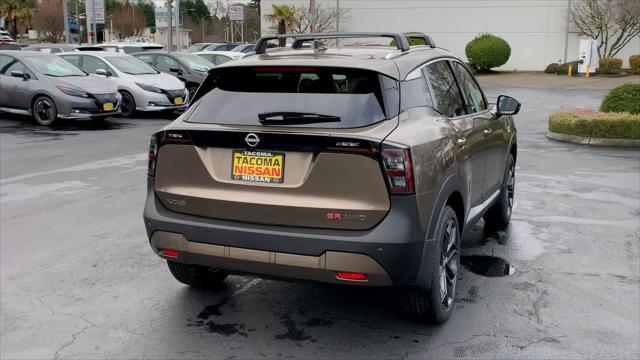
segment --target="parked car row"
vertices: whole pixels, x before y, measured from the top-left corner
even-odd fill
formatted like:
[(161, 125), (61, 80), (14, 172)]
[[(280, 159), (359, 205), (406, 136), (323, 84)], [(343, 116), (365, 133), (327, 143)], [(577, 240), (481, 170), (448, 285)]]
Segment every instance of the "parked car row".
[(197, 54), (183, 53), (168, 53), (161, 51), (142, 51), (129, 54), (125, 51), (111, 50), (106, 48), (126, 44), (111, 44), (95, 47), (60, 44), (42, 44), (26, 50), (0, 50), (0, 111), (29, 115), (40, 125), (50, 125), (57, 119), (98, 119), (118, 114), (127, 117), (131, 116), (137, 111), (184, 111), (191, 97), (206, 77), (208, 71), (217, 64), (241, 57), (243, 53), (219, 52), (206, 52)]

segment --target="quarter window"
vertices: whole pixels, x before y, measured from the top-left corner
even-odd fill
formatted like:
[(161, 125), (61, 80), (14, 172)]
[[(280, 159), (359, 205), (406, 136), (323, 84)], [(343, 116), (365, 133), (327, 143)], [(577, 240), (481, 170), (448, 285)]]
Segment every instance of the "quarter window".
[(440, 61), (427, 65), (425, 68), (432, 90), (434, 99), (434, 108), (446, 117), (455, 117), (464, 115), (465, 111), (463, 103), (455, 78), (447, 61)]
[(84, 56), (82, 66), (83, 69), (87, 72), (95, 74), (98, 69), (108, 70), (108, 68), (106, 64), (101, 60), (95, 57), (91, 56)]
[(3, 73), (3, 68), (7, 66), (7, 65), (14, 59), (10, 57), (5, 55), (0, 55), (0, 73)]
[(461, 88), (466, 100), (466, 108), (468, 114), (477, 113), (486, 110), (486, 105), (481, 91), (477, 84), (469, 72), (464, 66), (457, 62), (452, 62), (453, 67), (459, 81)]
[(167, 56), (158, 56), (156, 62), (157, 60), (157, 69), (163, 72), (170, 72), (170, 68), (175, 68), (180, 69), (180, 66), (178, 62), (171, 58)]

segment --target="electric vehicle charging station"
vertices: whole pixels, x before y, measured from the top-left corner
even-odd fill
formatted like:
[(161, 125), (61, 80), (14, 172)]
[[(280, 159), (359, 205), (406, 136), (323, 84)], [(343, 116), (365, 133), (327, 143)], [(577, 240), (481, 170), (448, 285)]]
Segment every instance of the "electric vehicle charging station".
[(581, 39), (579, 45), (578, 69), (578, 73), (583, 74), (587, 72), (587, 67), (589, 68), (589, 72), (594, 72), (597, 66), (598, 61), (597, 48), (597, 40), (593, 39)]

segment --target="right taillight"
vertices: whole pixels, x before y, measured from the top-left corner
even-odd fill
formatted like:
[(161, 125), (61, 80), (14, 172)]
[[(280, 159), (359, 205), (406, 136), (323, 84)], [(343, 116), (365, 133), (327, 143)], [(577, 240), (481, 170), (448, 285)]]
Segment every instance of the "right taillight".
[(414, 188), (412, 172), (411, 156), (408, 148), (402, 148), (386, 144), (383, 144), (381, 152), (382, 158), (382, 165), (389, 189), (390, 193), (395, 194), (410, 194), (414, 193)]
[(155, 172), (158, 150), (158, 134), (152, 134), (151, 137), (149, 148), (148, 159), (148, 176), (155, 176)]

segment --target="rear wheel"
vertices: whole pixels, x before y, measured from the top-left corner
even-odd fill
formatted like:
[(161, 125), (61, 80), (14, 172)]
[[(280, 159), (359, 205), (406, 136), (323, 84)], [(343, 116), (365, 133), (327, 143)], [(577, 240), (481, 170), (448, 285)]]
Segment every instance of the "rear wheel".
[(437, 245), (436, 251), (439, 255), (438, 260), (429, 265), (432, 286), (430, 290), (412, 289), (404, 290), (401, 296), (401, 304), (403, 312), (412, 317), (436, 323), (443, 323), (448, 319), (453, 309), (457, 281), (460, 247), (459, 225), (455, 211), (448, 204), (442, 211), (437, 224), (435, 240)]
[(228, 275), (226, 271), (216, 268), (212, 268), (196, 265), (179, 263), (171, 261), (168, 261), (168, 266), (170, 271), (176, 280), (196, 288), (205, 289), (219, 289)]
[(52, 99), (46, 96), (40, 96), (33, 101), (32, 112), (32, 116), (35, 122), (41, 125), (45, 126), (49, 126), (53, 124), (57, 118), (57, 109)]
[(507, 227), (509, 223), (513, 208), (514, 201), (515, 181), (515, 161), (513, 155), (509, 154), (500, 194), (498, 199), (494, 205), (487, 211), (483, 217), (485, 221), (485, 226), (495, 229), (503, 229)]
[(121, 111), (121, 116), (124, 117), (128, 117), (132, 116), (135, 111), (136, 107), (135, 99), (133, 97), (130, 93), (123, 91), (121, 93), (122, 98)]

